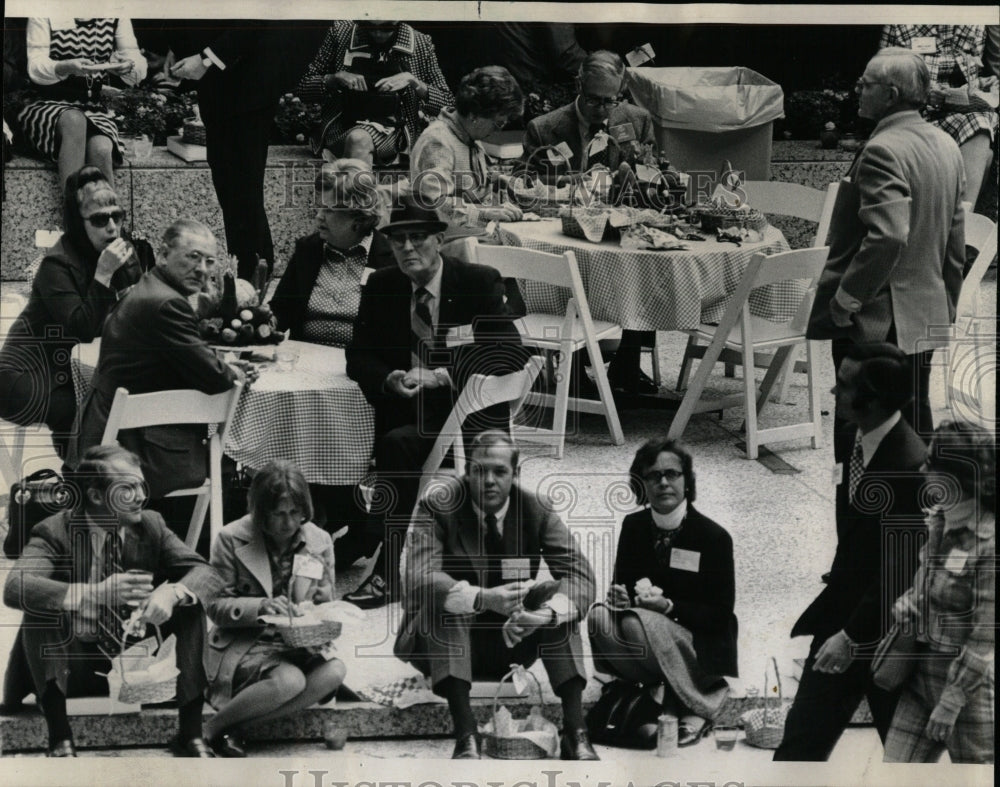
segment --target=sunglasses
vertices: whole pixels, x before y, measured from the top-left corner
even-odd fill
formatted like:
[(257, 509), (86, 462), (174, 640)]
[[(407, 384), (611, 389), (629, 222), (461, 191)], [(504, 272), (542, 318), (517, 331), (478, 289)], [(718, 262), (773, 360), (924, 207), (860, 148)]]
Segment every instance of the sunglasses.
[(642, 477), (645, 482), (650, 483), (658, 483), (663, 477), (669, 482), (674, 482), (683, 476), (683, 472), (675, 469), (667, 469), (659, 471), (655, 470), (645, 473)]
[(119, 209), (115, 209), (111, 211), (95, 213), (82, 218), (89, 223), (95, 228), (101, 229), (106, 227), (110, 221), (114, 221), (116, 225), (120, 226), (123, 224), (126, 214), (125, 210)]

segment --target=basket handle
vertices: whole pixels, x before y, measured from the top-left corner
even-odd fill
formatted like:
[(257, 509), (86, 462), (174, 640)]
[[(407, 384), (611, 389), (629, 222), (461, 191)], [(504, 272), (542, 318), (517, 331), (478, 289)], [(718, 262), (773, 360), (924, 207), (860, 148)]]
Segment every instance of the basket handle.
[[(161, 645), (162, 647), (163, 640), (161, 630), (159, 625), (153, 624), (157, 641), (157, 651)], [(128, 633), (123, 633), (119, 650), (119, 657), (124, 650), (126, 641), (128, 637)], [(121, 674), (122, 684), (127, 685), (126, 672), (122, 667)]]
[(538, 695), (539, 703), (542, 703), (543, 697), (541, 687), (536, 677), (519, 664), (512, 664), (510, 669), (501, 679), (498, 683), (494, 696), (491, 719), (495, 719), (498, 705), (500, 691), (502, 684), (510, 678), (513, 683), (513, 676), (516, 672), (520, 672), (530, 678), (533, 683)]
[(770, 693), (768, 677), (769, 671), (768, 667), (773, 665), (773, 669), (778, 692), (777, 698), (778, 702), (777, 707), (779, 712), (783, 702), (783, 695), (778, 665), (775, 657), (772, 656), (768, 662), (765, 662), (764, 687), (764, 713), (766, 717), (770, 705), (769, 701), (770, 697)]

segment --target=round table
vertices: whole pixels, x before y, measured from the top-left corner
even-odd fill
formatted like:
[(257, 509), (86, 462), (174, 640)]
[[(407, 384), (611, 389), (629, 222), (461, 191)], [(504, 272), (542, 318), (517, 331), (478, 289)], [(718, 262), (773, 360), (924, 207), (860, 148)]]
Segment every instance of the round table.
[[(241, 397), (229, 433), (224, 453), (254, 470), (261, 467), (268, 461), (283, 459), (296, 463), (310, 483), (333, 485), (353, 485), (362, 480), (368, 471), (374, 438), (374, 412), (356, 383), (347, 376), (344, 349), (289, 340), (279, 346), (299, 349), (299, 357), (294, 371), (279, 371), (273, 360), (259, 363), (260, 377)], [(78, 401), (82, 401), (98, 360), (100, 340), (76, 347), (72, 366)], [(264, 346), (253, 351), (267, 355), (273, 354), (274, 346)]]
[[(536, 222), (505, 223), (499, 227), (503, 243), (551, 253), (574, 252), (593, 318), (613, 322), (632, 330), (683, 330), (697, 328), (700, 323), (718, 323), (749, 261), (758, 252), (771, 254), (790, 249), (779, 229), (768, 225), (760, 242), (742, 244), (722, 243), (713, 238), (703, 241), (689, 241), (689, 250), (653, 251), (624, 249), (611, 240), (596, 243), (563, 235), (561, 220), (545, 220)], [(808, 280), (776, 283), (753, 290), (750, 296), (751, 313), (778, 322), (787, 321), (794, 315), (806, 292)], [(542, 283), (522, 281), (522, 286), (528, 310), (561, 313), (565, 311), (568, 294), (564, 289)]]

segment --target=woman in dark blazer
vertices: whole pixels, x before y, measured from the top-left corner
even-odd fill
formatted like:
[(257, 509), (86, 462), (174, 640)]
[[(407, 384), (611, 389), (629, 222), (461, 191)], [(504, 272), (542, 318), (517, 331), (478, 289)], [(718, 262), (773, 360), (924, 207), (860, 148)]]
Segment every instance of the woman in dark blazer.
[(729, 692), (723, 675), (737, 676), (737, 620), (734, 613), (735, 589), (732, 539), (726, 530), (694, 509), (695, 481), (692, 458), (684, 446), (673, 440), (650, 440), (639, 449), (630, 468), (630, 483), (639, 503), (649, 506), (624, 518), (619, 540), (613, 579), (606, 600), (591, 610), (588, 623), (596, 669), (632, 682), (654, 687), (664, 682), (663, 708), (679, 717), (679, 745), (694, 744), (710, 730)]
[(105, 318), (118, 299), (155, 263), (152, 247), (144, 240), (129, 241), (123, 230), (125, 212), (119, 207), (117, 195), (101, 169), (87, 165), (67, 178), (64, 191), (64, 234), (45, 254), (33, 281), (28, 304), (12, 325), (0, 354), (0, 418), (22, 426), (44, 423), (52, 430), (55, 445), (64, 456), (76, 412), (76, 401), (70, 369), (71, 351), (76, 344), (99, 338)]

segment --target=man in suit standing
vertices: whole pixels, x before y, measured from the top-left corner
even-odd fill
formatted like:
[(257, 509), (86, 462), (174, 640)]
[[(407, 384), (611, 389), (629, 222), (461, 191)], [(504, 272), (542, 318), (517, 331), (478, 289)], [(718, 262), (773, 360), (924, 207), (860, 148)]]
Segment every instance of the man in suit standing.
[[(554, 691), (563, 703), (564, 729), (561, 742), (563, 760), (598, 760), (588, 738), (580, 701), (586, 681), (578, 623), (594, 600), (595, 584), (592, 569), (561, 519), (534, 495), (517, 485), (518, 451), (507, 434), (492, 429), (478, 435), (471, 443), (464, 480), (448, 479), (448, 493), (424, 496), (411, 526), (404, 582), (404, 616), (394, 647), (395, 654), (430, 676), (434, 692), (447, 699), (455, 728), (456, 743), (453, 759), (480, 758), (469, 694), (473, 679), (500, 679), (514, 662), (529, 667), (540, 654)], [(530, 587), (543, 559), (557, 584), (539, 585), (536, 598)]]
[(85, 453), (76, 477), (82, 498), (79, 507), (58, 513), (38, 523), (18, 562), (9, 573), (4, 590), (4, 604), (25, 611), (21, 630), (25, 653), (48, 728), (49, 742), (47, 757), (76, 757), (76, 753), (66, 711), (66, 697), (106, 692), (106, 682), (94, 674), (110, 672), (108, 657), (120, 652), (126, 619), (135, 611), (142, 622), (161, 626), (177, 635), (177, 694), (179, 731), (169, 747), (179, 757), (211, 757), (215, 756), (202, 737), (201, 716), (206, 679), (202, 659), (205, 634), (204, 605), (220, 591), (222, 578), (168, 529), (159, 513), (144, 510), (144, 479), (136, 455), (118, 446), (97, 446)]
[[(919, 112), (926, 104), (929, 82), (927, 67), (919, 53), (887, 47), (870, 60), (857, 86), (860, 117), (878, 121), (869, 141), (857, 157), (839, 191), (829, 234), (830, 255), (818, 285), (807, 333), (809, 339), (832, 339), (834, 364), (838, 367), (852, 344), (887, 341), (900, 347), (909, 359), (915, 399), (902, 415), (918, 433), (927, 437), (933, 430), (928, 390), (932, 351), (947, 342), (947, 329), (954, 321), (964, 265), (963, 158), (951, 136), (924, 121)], [(843, 432), (844, 421), (838, 412), (835, 432)]]
[[(357, 382), (376, 412), (376, 467), (381, 483), (391, 485), (392, 506), (380, 515), (378, 534), (383, 544), (380, 563), (356, 592), (344, 597), (350, 602), (369, 608), (383, 605), (395, 595), (402, 538), (389, 530), (405, 530), (416, 501), (421, 468), (465, 383), (470, 374), (503, 374), (521, 369), (527, 356), (503, 298), (504, 284), (495, 269), (446, 257), (439, 251), (447, 225), (435, 211), (410, 202), (392, 212), (390, 223), (381, 229), (388, 238), (398, 266), (372, 272), (363, 291), (351, 342), (346, 349), (347, 374)], [(466, 433), (476, 433), (492, 426), (506, 429), (510, 410), (504, 403), (471, 415), (463, 427)], [(474, 342), (449, 350), (445, 340), (449, 329), (469, 324), (473, 326)]]
[[(124, 387), (132, 394), (178, 389), (195, 389), (210, 395), (229, 390), (238, 376), (250, 383), (258, 373), (247, 363), (236, 369), (222, 362), (198, 333), (197, 319), (188, 298), (202, 291), (215, 264), (216, 242), (209, 228), (197, 221), (180, 218), (166, 229), (154, 268), (146, 273), (115, 307), (104, 325), (98, 362), (82, 412), (78, 455), (101, 442), (117, 387)], [(159, 501), (170, 491), (199, 485), (206, 478), (207, 454), (204, 425), (165, 425), (121, 432), (119, 442), (140, 456), (151, 500)]]
[(891, 604), (912, 584), (920, 543), (925, 533), (920, 496), (927, 447), (901, 415), (912, 394), (905, 386), (910, 362), (901, 349), (887, 343), (852, 344), (839, 367), (834, 391), (840, 412), (850, 425), (851, 448), (848, 460), (837, 466), (840, 472), (836, 495), (837, 548), (831, 570), (823, 577), (826, 587), (796, 622), (791, 636), (812, 634), (813, 640), (794, 702), (786, 720), (784, 738), (773, 759), (777, 760), (826, 761), (864, 695), (867, 700), (880, 736), (884, 742), (899, 696), (874, 686), (871, 673), (871, 654), (892, 621)]
[[(655, 144), (653, 123), (648, 111), (622, 100), (626, 74), (624, 62), (617, 54), (601, 50), (592, 53), (582, 62), (577, 79), (578, 94), (573, 102), (530, 121), (524, 133), (522, 163), (515, 169), (550, 179), (571, 172), (583, 172), (598, 164), (604, 164), (613, 172), (625, 158), (624, 154), (632, 145)], [(612, 386), (631, 394), (656, 394), (658, 389), (652, 380), (640, 370), (641, 347), (654, 345), (656, 333), (649, 331), (625, 330), (607, 374)]]

